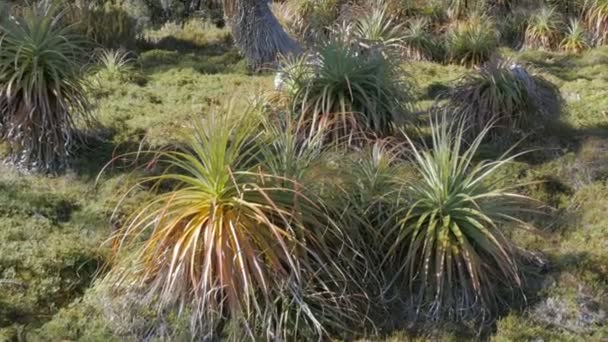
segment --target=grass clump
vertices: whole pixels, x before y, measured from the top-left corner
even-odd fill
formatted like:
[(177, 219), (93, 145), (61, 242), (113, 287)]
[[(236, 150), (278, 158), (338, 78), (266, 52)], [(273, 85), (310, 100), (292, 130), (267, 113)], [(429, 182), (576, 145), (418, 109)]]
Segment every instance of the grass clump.
[(0, 135), (10, 143), (13, 162), (22, 166), (43, 171), (55, 171), (66, 166), (71, 149), (76, 139), (77, 121), (90, 121), (89, 104), (86, 95), (87, 85), (83, 77), (82, 64), (85, 59), (86, 41), (79, 35), (75, 33), (72, 26), (64, 26), (62, 19), (66, 12), (44, 3), (40, 3), (24, 9), (21, 15), (2, 22), (4, 36), (0, 44)]
[(551, 50), (559, 44), (559, 38), (561, 34), (560, 27), (561, 21), (555, 9), (551, 7), (543, 7), (531, 16), (525, 32), (525, 48)]
[[(316, 55), (304, 57), (301, 67), (286, 66), (283, 70), (287, 79), (292, 81), (291, 94), (287, 94), (291, 107), (299, 115), (298, 120), (306, 124), (314, 130), (328, 122), (346, 127), (356, 126), (365, 130), (370, 130), (378, 134), (387, 134), (393, 130), (395, 123), (403, 122), (412, 106), (411, 85), (396, 62), (379, 51), (368, 51), (364, 54), (356, 47), (338, 39), (333, 39), (320, 47)], [(301, 72), (304, 67), (305, 73)]]
[(454, 62), (469, 66), (481, 64), (489, 60), (495, 54), (498, 44), (498, 39), (496, 31), (493, 24), (490, 19), (483, 16), (476, 16), (462, 22), (457, 23), (448, 33), (447, 40), (447, 47), (449, 58)]
[[(247, 116), (217, 115), (197, 127), (184, 149), (161, 153), (159, 161), (169, 167), (162, 175), (145, 178), (142, 182), (155, 184), (155, 190), (168, 185), (168, 190), (137, 210), (115, 237), (115, 254), (124, 262), (115, 267), (108, 278), (113, 284), (127, 284), (133, 280), (144, 287), (152, 297), (156, 297), (161, 308), (189, 307), (194, 336), (241, 339), (245, 338), (298, 339), (308, 334), (319, 337), (327, 335), (329, 329), (350, 330), (344, 322), (351, 315), (348, 299), (332, 292), (341, 281), (342, 273), (333, 269), (324, 244), (332, 236), (340, 236), (324, 211), (323, 205), (291, 180), (268, 172), (259, 153), (262, 148), (254, 143), (261, 135), (254, 130), (258, 125)], [(148, 238), (140, 242), (145, 233)]]
[(450, 125), (444, 117), (432, 123), (432, 147), (422, 150), (408, 138), (409, 145), (412, 150), (412, 164), (420, 181), (401, 183), (400, 199), (396, 215), (398, 223), (389, 228), (385, 239), (390, 245), (384, 265), (392, 266), (396, 275), (394, 285), (413, 306), (412, 312), (434, 320), (448, 319), (461, 320), (489, 319), (502, 304), (510, 302), (506, 299), (522, 289), (521, 264), (522, 253), (506, 235), (506, 229), (521, 222), (518, 218), (529, 204), (528, 199), (505, 188), (488, 185), (487, 179), (514, 159), (516, 155), (477, 163), (473, 160), (489, 128), (484, 129), (468, 146), (464, 146), (465, 122), (459, 121)]
[(522, 66), (508, 60), (501, 60), (497, 59), (479, 69), (462, 76), (451, 89), (442, 95), (439, 99), (446, 99), (448, 103), (440, 103), (439, 106), (456, 116), (466, 121), (471, 134), (479, 134), (489, 125), (494, 125), (488, 134), (491, 139), (498, 140), (514, 135), (532, 133), (538, 126), (559, 114), (561, 106), (561, 96), (556, 86), (552, 84), (536, 73), (530, 73)]

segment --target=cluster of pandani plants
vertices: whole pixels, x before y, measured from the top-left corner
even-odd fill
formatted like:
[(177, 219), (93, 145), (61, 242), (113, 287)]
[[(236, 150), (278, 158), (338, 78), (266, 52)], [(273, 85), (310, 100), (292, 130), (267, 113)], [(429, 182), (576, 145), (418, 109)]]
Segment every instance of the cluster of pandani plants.
[(304, 41), (316, 42), (319, 36), (332, 31), (331, 27), (347, 22), (352, 24), (359, 33), (391, 42), (401, 47), (403, 55), (411, 59), (423, 59), (474, 65), (488, 61), (500, 45), (518, 48), (554, 50), (577, 53), (593, 46), (608, 44), (608, 0), (544, 1), (493, 1), (489, 0), (467, 1), (458, 0), (444, 1), (427, 0), (413, 1), (392, 0), (376, 1), (361, 0), (357, 1), (323, 0), (287, 1), (274, 3), (274, 12), (290, 33)]
[[(536, 258), (513, 242), (510, 231), (517, 227), (531, 228), (524, 221), (539, 204), (518, 192), (513, 180), (497, 181), (501, 169), (520, 155), (511, 148), (495, 159), (481, 160), (478, 153), (482, 144), (518, 132), (529, 133), (539, 119), (548, 119), (560, 111), (560, 97), (555, 87), (537, 73), (513, 61), (494, 60), (457, 80), (429, 112), (429, 126), (414, 135), (412, 80), (399, 66), (400, 46), (390, 36), (393, 29), (361, 21), (354, 27), (335, 29), (330, 38), (308, 53), (284, 59), (276, 92), (246, 110), (230, 108), (194, 120), (191, 134), (174, 148), (153, 152), (154, 157), (138, 175), (144, 175), (138, 185), (156, 195), (122, 221), (112, 236), (112, 256), (104, 281), (119, 295), (140, 290), (161, 316), (173, 311), (190, 318), (191, 331), (198, 338), (292, 340), (370, 334), (390, 323), (388, 317), (428, 322), (489, 322), (505, 309), (522, 301), (526, 290), (526, 272)], [(89, 118), (79, 39), (50, 6), (34, 6), (18, 16), (3, 19), (0, 47), (0, 133), (18, 162), (48, 171), (65, 164), (80, 124)], [(128, 69), (131, 62), (124, 52), (102, 54), (107, 71), (117, 75)]]
[(517, 131), (529, 132), (540, 119), (549, 119), (561, 105), (557, 89), (537, 73), (511, 61), (496, 60), (458, 80), (430, 111), (426, 133), (415, 134), (411, 118), (414, 112), (411, 79), (399, 68), (391, 42), (371, 42), (351, 30), (340, 30), (314, 50), (297, 58), (286, 58), (277, 81), (278, 90), (245, 110), (232, 108), (196, 119), (188, 139), (174, 149), (155, 152), (153, 175), (141, 179), (141, 186), (158, 194), (131, 214), (113, 238), (112, 267), (104, 280), (120, 293), (128, 287), (144, 292), (163, 314), (173, 309), (189, 317), (193, 335), (208, 338), (283, 340), (347, 338), (370, 334), (396, 323), (387, 317), (405, 319), (411, 322), (490, 322), (505, 309), (525, 302), (527, 272), (539, 259), (513, 242), (511, 232), (514, 228), (534, 229), (524, 221), (542, 205), (517, 191), (519, 184), (499, 179), (501, 169), (520, 156), (512, 147), (495, 159), (483, 160), (478, 156), (481, 145)]

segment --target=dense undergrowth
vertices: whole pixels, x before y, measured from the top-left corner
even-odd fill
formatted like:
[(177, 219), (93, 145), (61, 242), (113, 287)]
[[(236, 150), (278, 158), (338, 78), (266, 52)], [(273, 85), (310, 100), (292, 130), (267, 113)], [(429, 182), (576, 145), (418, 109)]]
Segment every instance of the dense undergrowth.
[[(190, 338), (183, 322), (169, 314), (161, 322), (151, 308), (123, 302), (110, 309), (103, 300), (104, 286), (94, 280), (109, 255), (109, 246), (102, 244), (140, 202), (152, 196), (145, 188), (131, 194), (116, 214), (117, 193), (123, 193), (136, 183), (129, 160), (117, 159), (96, 179), (105, 164), (123, 153), (149, 147), (161, 148), (183, 137), (191, 121), (230, 103), (236, 108), (244, 109), (255, 95), (272, 88), (273, 74), (251, 74), (231, 44), (226, 30), (187, 30), (169, 26), (149, 34), (150, 38), (135, 58), (134, 69), (124, 78), (101, 73), (88, 75), (98, 87), (90, 94), (103, 130), (95, 133), (79, 151), (72, 170), (61, 176), (51, 177), (20, 173), (4, 165), (0, 170), (0, 341), (128, 341), (170, 334), (177, 340)], [(546, 256), (549, 261), (545, 268), (528, 278), (531, 283), (524, 303), (486, 326), (445, 326), (432, 328), (404, 326), (398, 314), (386, 317), (392, 327), (367, 338), (390, 341), (481, 339), (495, 341), (605, 341), (608, 336), (608, 191), (608, 48), (591, 49), (581, 55), (538, 51), (518, 52), (506, 49), (501, 53), (530, 64), (546, 78), (557, 85), (566, 103), (559, 119), (539, 129), (520, 143), (517, 149), (532, 151), (520, 157), (497, 177), (496, 183), (516, 180), (528, 184), (520, 191), (549, 205), (541, 215), (531, 218), (539, 232), (515, 231), (511, 236), (520, 246)], [(457, 78), (468, 71), (465, 67), (420, 61), (404, 63), (403, 67), (416, 81), (414, 92), (418, 109), (430, 108), (439, 93), (453, 87)], [(487, 144), (481, 149), (484, 155), (495, 157), (501, 154), (503, 147)], [(427, 115), (418, 114), (412, 119), (426, 131)]]

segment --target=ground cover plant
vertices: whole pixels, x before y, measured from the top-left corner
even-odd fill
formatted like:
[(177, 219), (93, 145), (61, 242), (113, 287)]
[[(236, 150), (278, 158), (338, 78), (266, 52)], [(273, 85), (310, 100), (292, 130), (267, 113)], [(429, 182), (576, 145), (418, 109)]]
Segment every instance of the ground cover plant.
[[(69, 158), (51, 175), (41, 168), (20, 168), (11, 163), (0, 163), (0, 341), (145, 341), (202, 340), (205, 336), (231, 340), (526, 341), (605, 341), (608, 335), (606, 196), (608, 176), (608, 53), (595, 29), (601, 20), (601, 0), (573, 6), (563, 1), (524, 2), (388, 1), (380, 6), (374, 1), (285, 1), (272, 4), (276, 15), (305, 53), (277, 58), (277, 69), (258, 69), (248, 60), (246, 45), (232, 43), (233, 21), (220, 19), (223, 10), (217, 1), (97, 1), (103, 7), (119, 6), (137, 26), (137, 36), (120, 38), (105, 48), (96, 43), (82, 45), (84, 58), (73, 63), (98, 124), (91, 126), (76, 118), (72, 131), (87, 133), (87, 138), (69, 148)], [(535, 12), (550, 5), (561, 20), (556, 38), (546, 47), (526, 45), (525, 31)], [(483, 18), (493, 44), (461, 44), (464, 58), (450, 54), (450, 36), (456, 26)], [(0, 16), (2, 25), (23, 21), (29, 9), (22, 1), (9, 1)], [(382, 32), (398, 32), (398, 40), (368, 39), (353, 30), (359, 18)], [(0, 138), (0, 157), (14, 162), (15, 141)], [(52, 51), (21, 44), (20, 56)], [(71, 14), (55, 27), (80, 29)], [(12, 33), (3, 28), (0, 37), (2, 48)], [(282, 7), (291, 18), (284, 22), (276, 7)], [(266, 45), (248, 41), (251, 52)], [(8, 114), (2, 106), (1, 128)], [(78, 106), (66, 106), (75, 116)]]

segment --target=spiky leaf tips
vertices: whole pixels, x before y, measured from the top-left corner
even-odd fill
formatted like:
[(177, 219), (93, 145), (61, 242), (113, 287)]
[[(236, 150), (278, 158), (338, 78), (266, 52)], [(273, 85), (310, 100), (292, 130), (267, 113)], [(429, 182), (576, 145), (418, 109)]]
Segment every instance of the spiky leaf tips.
[[(265, 146), (258, 146), (255, 141), (266, 141), (255, 129), (258, 125), (253, 114), (240, 115), (231, 113), (211, 116), (206, 122), (197, 125), (185, 148), (172, 152), (159, 153), (160, 162), (168, 168), (162, 175), (146, 178), (141, 182), (154, 184), (154, 190), (167, 185), (170, 189), (141, 207), (118, 233), (115, 240), (117, 264), (108, 277), (109, 282), (119, 287), (136, 282), (148, 290), (151, 298), (156, 298), (163, 309), (175, 306), (189, 309), (196, 335), (214, 338), (288, 340), (325, 336), (329, 330), (346, 331), (353, 317), (348, 297), (334, 289), (343, 290), (346, 282), (344, 274), (327, 255), (326, 243), (339, 241), (337, 227), (332, 224), (321, 201), (313, 197), (305, 188), (286, 177), (290, 172), (274, 175), (272, 165), (266, 166)], [(308, 157), (293, 157), (296, 162), (307, 163)]]
[(486, 179), (515, 157), (505, 157), (495, 161), (474, 162), (475, 155), (488, 129), (484, 130), (468, 147), (463, 144), (464, 126), (463, 122), (449, 123), (444, 117), (432, 123), (432, 147), (423, 149), (408, 139), (412, 152), (412, 163), (419, 179), (414, 182), (404, 182), (398, 185), (403, 188), (400, 208), (397, 212), (398, 223), (388, 228), (386, 241), (390, 247), (385, 262), (397, 274), (394, 283), (405, 299), (411, 301), (414, 313), (430, 319), (450, 319), (463, 320), (488, 318), (502, 301), (505, 293), (511, 295), (522, 286), (519, 261), (520, 252), (505, 234), (505, 229), (518, 222), (517, 215), (524, 210), (527, 198), (489, 184)]
[(78, 119), (87, 122), (90, 117), (88, 103), (85, 92), (86, 84), (83, 78), (81, 64), (83, 60), (86, 43), (79, 35), (73, 33), (72, 27), (64, 25), (63, 12), (44, 1), (31, 7), (25, 8), (19, 16), (2, 21), (3, 38), (0, 42), (0, 108), (2, 115), (0, 135), (9, 142), (14, 162), (25, 167), (48, 171), (55, 171), (66, 166), (71, 148), (75, 141), (75, 132)]
[(532, 133), (538, 127), (559, 115), (562, 101), (558, 88), (538, 74), (513, 61), (496, 59), (482, 67), (461, 77), (450, 90), (440, 97), (437, 107), (465, 120), (471, 134), (477, 135), (492, 123), (488, 138), (498, 140), (524, 134)]

